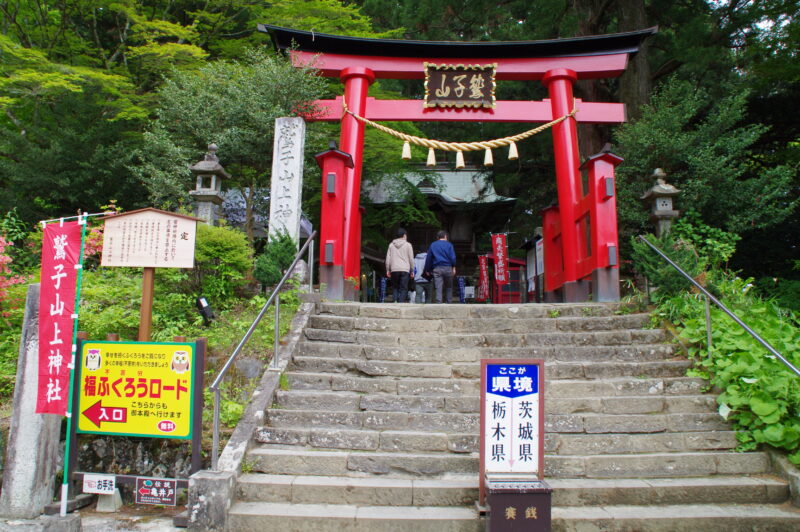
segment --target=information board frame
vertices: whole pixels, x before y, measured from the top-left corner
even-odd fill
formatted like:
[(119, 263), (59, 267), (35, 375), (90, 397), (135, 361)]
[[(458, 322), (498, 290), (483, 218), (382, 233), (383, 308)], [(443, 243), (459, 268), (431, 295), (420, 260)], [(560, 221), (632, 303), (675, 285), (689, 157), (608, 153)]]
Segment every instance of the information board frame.
[[(158, 438), (184, 440), (194, 440), (193, 436), (197, 428), (197, 417), (196, 412), (198, 408), (202, 409), (197, 400), (198, 392), (202, 397), (202, 380), (198, 381), (198, 369), (202, 373), (204, 350), (200, 348), (199, 342), (139, 342), (95, 341), (83, 340), (78, 343), (76, 371), (76, 377), (75, 412), (77, 416), (76, 432), (83, 434), (93, 434), (113, 436)], [(84, 375), (88, 352), (91, 346), (110, 346), (125, 347), (134, 346), (139, 347), (150, 346), (191, 347), (190, 363), (191, 367), (189, 378), (188, 400), (189, 410), (187, 418), (189, 423), (188, 432), (184, 435), (172, 435), (168, 433), (142, 432), (122, 432), (115, 430), (105, 430), (100, 427), (93, 429), (81, 428), (82, 422), (88, 410), (96, 406), (96, 404), (88, 404), (92, 400), (84, 402), (80, 401), (84, 391)]]
[(533, 477), (539, 481), (544, 480), (544, 400), (545, 392), (544, 359), (481, 359), (480, 408), (480, 434), (479, 438), (480, 460), (480, 472), (479, 476), (480, 500), (483, 504), (485, 492), (485, 478), (487, 474), (486, 459), (486, 437), (488, 428), (489, 414), (486, 407), (487, 401), (488, 375), (490, 366), (535, 366), (537, 370), (535, 389), (538, 396), (537, 415), (538, 419), (534, 427), (537, 431), (535, 439), (537, 443), (537, 467), (535, 471), (497, 473), (493, 472), (491, 474), (510, 478), (529, 479)]

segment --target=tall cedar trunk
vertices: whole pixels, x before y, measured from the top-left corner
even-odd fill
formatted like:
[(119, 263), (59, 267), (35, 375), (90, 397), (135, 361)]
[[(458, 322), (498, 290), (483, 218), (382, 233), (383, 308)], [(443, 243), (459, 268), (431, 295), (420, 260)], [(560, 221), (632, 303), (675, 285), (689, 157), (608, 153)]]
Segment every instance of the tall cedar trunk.
[[(639, 53), (630, 60), (628, 67), (619, 80), (619, 100), (626, 104), (628, 120), (639, 118), (642, 106), (648, 103), (652, 85), (651, 73), (648, 58), (649, 38), (642, 43)], [(616, 0), (618, 6), (619, 20), (619, 28), (620, 32), (640, 30), (649, 27), (646, 13), (644, 0)]]
[[(579, 24), (577, 36), (597, 35), (606, 33), (610, 10), (615, 6), (615, 0), (573, 0), (573, 5), (578, 15)], [(599, 152), (610, 138), (610, 131), (608, 127), (594, 124), (578, 124), (578, 131), (580, 154), (582, 159)], [(609, 89), (607, 80), (601, 79), (590, 79), (577, 82), (575, 88), (575, 97), (592, 102), (608, 102), (615, 101)]]

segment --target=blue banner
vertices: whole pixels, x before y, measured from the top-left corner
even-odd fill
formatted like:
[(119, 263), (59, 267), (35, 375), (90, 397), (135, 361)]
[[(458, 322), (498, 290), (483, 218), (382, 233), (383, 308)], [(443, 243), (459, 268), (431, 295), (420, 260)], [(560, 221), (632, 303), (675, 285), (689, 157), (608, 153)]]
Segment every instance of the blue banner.
[(486, 368), (487, 372), (486, 385), (486, 393), (498, 395), (510, 398), (515, 398), (538, 393), (539, 376), (538, 365), (500, 364), (489, 364)]
[(378, 302), (382, 303), (385, 302), (386, 293), (387, 287), (387, 277), (381, 277), (380, 279), (378, 295)]

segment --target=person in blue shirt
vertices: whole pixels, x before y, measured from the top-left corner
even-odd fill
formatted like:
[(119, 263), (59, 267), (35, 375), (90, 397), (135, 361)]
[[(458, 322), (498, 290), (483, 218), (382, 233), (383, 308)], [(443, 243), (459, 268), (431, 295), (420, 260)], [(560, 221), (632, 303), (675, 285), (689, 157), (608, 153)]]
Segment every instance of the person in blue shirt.
[(446, 231), (442, 230), (437, 233), (437, 240), (432, 243), (428, 250), (425, 264), (424, 271), (432, 274), (433, 278), (436, 302), (441, 303), (450, 303), (452, 293), (453, 281), (456, 271), (456, 257), (453, 245), (448, 240), (448, 235)]

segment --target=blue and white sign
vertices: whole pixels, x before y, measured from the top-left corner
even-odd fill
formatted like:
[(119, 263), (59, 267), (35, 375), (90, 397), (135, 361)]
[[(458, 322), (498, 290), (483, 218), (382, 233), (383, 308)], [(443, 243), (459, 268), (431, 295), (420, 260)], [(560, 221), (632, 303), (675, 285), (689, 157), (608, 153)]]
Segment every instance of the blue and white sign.
[(514, 363), (509, 361), (502, 363), (486, 363), (484, 387), (483, 447), (484, 473), (506, 473), (539, 475), (542, 440), (542, 430), (540, 386), (540, 368), (538, 364), (523, 363)]

